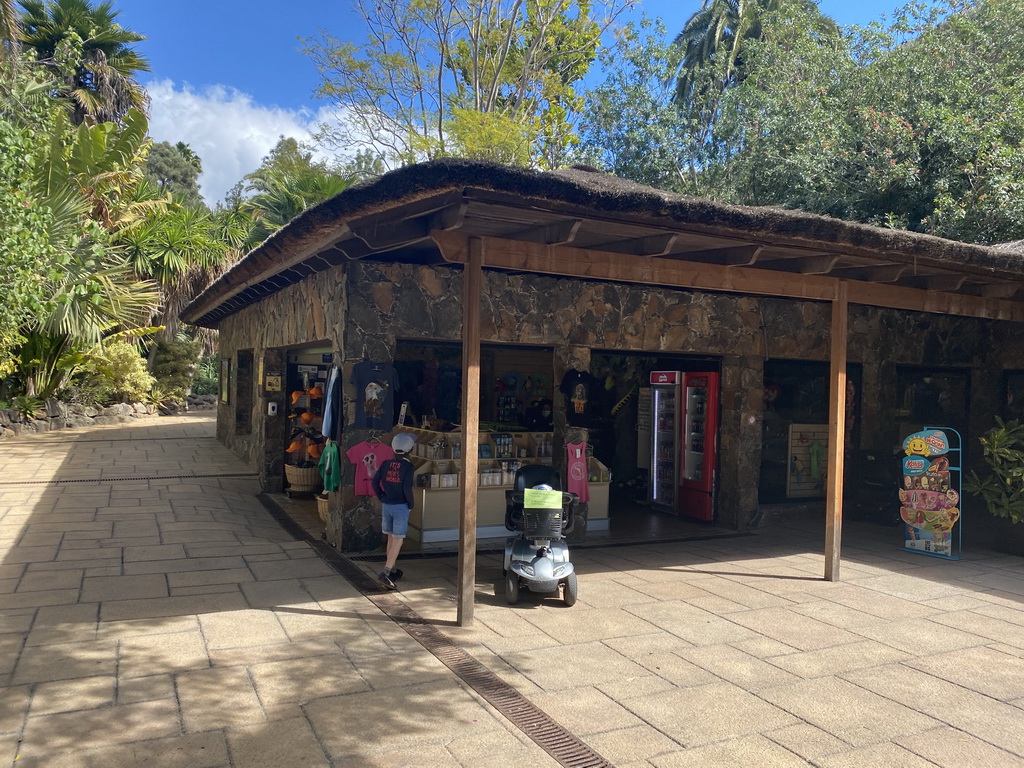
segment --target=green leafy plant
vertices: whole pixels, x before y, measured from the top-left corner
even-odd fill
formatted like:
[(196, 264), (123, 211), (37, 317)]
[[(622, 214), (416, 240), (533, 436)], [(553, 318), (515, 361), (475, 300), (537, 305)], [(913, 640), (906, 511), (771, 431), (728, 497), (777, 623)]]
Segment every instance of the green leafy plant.
[(34, 419), (41, 415), (44, 411), (45, 403), (41, 398), (28, 395), (19, 396), (14, 399), (14, 409), (25, 419)]
[(196, 370), (195, 378), (192, 384), (192, 392), (196, 395), (218, 394), (219, 357), (216, 355), (210, 355), (203, 358), (200, 362)]
[(152, 367), (152, 373), (160, 389), (166, 394), (167, 398), (183, 404), (192, 384), (199, 360), (200, 344), (194, 341), (173, 340), (165, 342), (159, 342), (156, 349)]
[(1014, 523), (1024, 522), (1024, 424), (1017, 420), (1005, 422), (996, 416), (997, 426), (992, 428), (979, 439), (983, 449), (983, 457), (992, 472), (983, 477), (974, 472), (970, 472), (964, 486), (967, 491), (983, 500), (988, 511), (995, 516), (1009, 519)]
[(169, 397), (167, 393), (158, 386), (154, 386), (143, 398), (143, 402), (158, 407), (163, 404), (169, 402), (172, 398)]

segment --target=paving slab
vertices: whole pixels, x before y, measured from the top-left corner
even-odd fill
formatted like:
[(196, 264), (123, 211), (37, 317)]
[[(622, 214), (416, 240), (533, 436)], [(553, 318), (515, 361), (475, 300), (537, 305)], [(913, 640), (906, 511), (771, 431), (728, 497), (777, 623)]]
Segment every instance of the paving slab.
[(782, 709), (854, 746), (859, 747), (892, 740), (897, 737), (914, 734), (937, 727), (941, 723), (915, 710), (911, 704), (902, 705), (886, 697), (846, 681), (833, 678), (818, 678), (787, 685), (779, 686), (761, 691), (760, 695)]
[(956, 728), (946, 726), (898, 740), (898, 745), (924, 759), (944, 768), (962, 768), (966, 766), (998, 766), (1007, 768), (1024, 766), (1024, 758), (1011, 754)]
[[(37, 458), (30, 487), (0, 486), (0, 757), (20, 766), (239, 768), (243, 766), (554, 766), (556, 761), (421, 645), (372, 593), (363, 593), (273, 519), (256, 497), (259, 487), (249, 468), (215, 440), (211, 416), (187, 416), (15, 442), (0, 452), (0, 475), (9, 483), (26, 454)], [(824, 583), (821, 519), (795, 520), (743, 537), (572, 548), (581, 579), (581, 600), (573, 609), (546, 598), (506, 606), (500, 580), (500, 556), (478, 557), (475, 623), (455, 627), (456, 557), (403, 558), (406, 575), (392, 598), (567, 730), (618, 768), (687, 765), (1024, 766), (1024, 559), (970, 550), (961, 562), (939, 562), (899, 550), (898, 531), (852, 521), (844, 523), (844, 582)], [(362, 559), (350, 563), (371, 579), (380, 564)], [(315, 526), (301, 499), (284, 504)], [(177, 478), (190, 472), (249, 476)], [(133, 471), (164, 480), (132, 479)], [(59, 476), (83, 483), (50, 483)]]
[(753, 735), (716, 744), (699, 747), (663, 756), (649, 758), (650, 762), (658, 768), (732, 768), (736, 766), (755, 765), (765, 768), (807, 768), (807, 761), (780, 745), (760, 735)]
[(729, 683), (722, 682), (685, 689), (678, 689), (627, 702), (629, 709), (672, 739), (689, 748), (771, 730), (798, 722), (797, 718), (766, 700)]

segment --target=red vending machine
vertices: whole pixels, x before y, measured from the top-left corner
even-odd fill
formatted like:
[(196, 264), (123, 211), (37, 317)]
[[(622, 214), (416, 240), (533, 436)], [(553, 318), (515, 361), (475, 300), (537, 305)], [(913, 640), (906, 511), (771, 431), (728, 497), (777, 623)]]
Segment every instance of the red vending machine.
[(714, 520), (714, 479), (717, 456), (719, 374), (715, 372), (658, 371), (651, 374), (652, 396), (652, 444), (650, 498), (652, 505), (686, 516), (705, 521)]

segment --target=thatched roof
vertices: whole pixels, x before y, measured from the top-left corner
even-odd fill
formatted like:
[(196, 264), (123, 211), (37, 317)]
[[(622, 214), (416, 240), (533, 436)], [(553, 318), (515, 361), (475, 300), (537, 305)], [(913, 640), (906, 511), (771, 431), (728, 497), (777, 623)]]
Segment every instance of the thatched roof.
[[(838, 258), (827, 272), (835, 276), (870, 280), (881, 265), (898, 274), (902, 264), (916, 287), (927, 287), (921, 280), (966, 276), (966, 292), (975, 296), (989, 283), (1024, 281), (1024, 246), (1020, 243), (991, 247), (957, 242), (918, 233), (880, 228), (777, 207), (743, 207), (665, 192), (590, 169), (576, 167), (547, 173), (490, 163), (448, 159), (407, 166), (351, 188), (298, 216), (239, 262), (183, 311), (182, 320), (207, 325), (257, 299), (254, 286), (293, 266), (340, 248), (349, 258), (376, 257), (423, 260), (424, 249), (432, 248), (427, 230), (439, 212), (460, 211), (450, 229), (508, 239), (531, 239), (530, 231), (573, 219), (583, 225), (567, 246), (608, 248), (629, 258), (663, 256), (714, 263), (714, 255), (736, 244), (756, 244), (763, 248), (757, 268), (803, 271), (795, 260), (815, 254), (835, 254)], [(630, 250), (630, 244), (657, 235), (672, 235), (669, 254)], [(375, 242), (360, 234), (364, 230), (377, 234), (399, 230), (407, 234)], [(423, 233), (418, 239), (409, 222), (420, 221)], [(504, 209), (501, 217), (488, 216), (496, 205)]]

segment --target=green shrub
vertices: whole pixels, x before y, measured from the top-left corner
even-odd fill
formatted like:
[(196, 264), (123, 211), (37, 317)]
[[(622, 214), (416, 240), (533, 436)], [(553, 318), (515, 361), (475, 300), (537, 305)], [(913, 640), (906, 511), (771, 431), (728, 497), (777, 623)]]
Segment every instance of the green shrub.
[(206, 395), (211, 394), (215, 395), (218, 393), (219, 359), (217, 355), (211, 355), (202, 359), (197, 368), (195, 378), (192, 384), (192, 392), (197, 395)]
[(45, 403), (41, 398), (28, 395), (19, 396), (14, 399), (14, 408), (23, 418), (28, 420), (37, 418), (44, 413)]
[(983, 477), (972, 471), (965, 482), (965, 489), (985, 502), (988, 511), (995, 516), (1009, 519), (1014, 523), (1024, 522), (1024, 426), (1017, 419), (1005, 423), (996, 416), (997, 426), (992, 428), (979, 439), (983, 449), (983, 456), (992, 473)]
[(159, 387), (168, 398), (180, 403), (184, 402), (187, 395), (190, 391), (199, 361), (200, 343), (195, 341), (174, 340), (167, 342), (159, 342), (156, 349), (152, 373)]
[(73, 400), (88, 405), (105, 405), (121, 402), (142, 402), (155, 382), (146, 369), (146, 362), (136, 347), (124, 341), (118, 340), (106, 344), (90, 356), (74, 379), (73, 386), (69, 388)]

